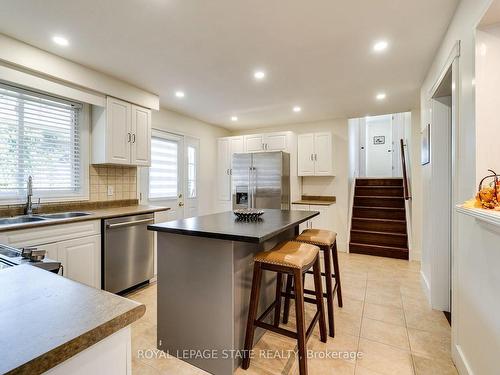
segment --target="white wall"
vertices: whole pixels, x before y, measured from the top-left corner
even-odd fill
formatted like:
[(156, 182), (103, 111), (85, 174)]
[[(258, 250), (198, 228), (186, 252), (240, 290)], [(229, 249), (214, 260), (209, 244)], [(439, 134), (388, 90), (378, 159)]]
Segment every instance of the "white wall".
[(55, 55), (1, 34), (0, 35), (0, 64), (6, 64), (9, 66), (29, 72), (35, 75), (40, 75), (44, 78), (69, 85), (73, 88), (83, 88), (122, 99), (148, 108), (155, 109), (159, 109), (159, 97), (156, 95), (136, 87), (128, 83)]
[(499, 121), (500, 105), (500, 25), (498, 24), (477, 31), (476, 36), (476, 80), (475, 84), (476, 90), (476, 143), (481, 146), (476, 150), (477, 184), (486, 175), (490, 174), (487, 170), (492, 169), (500, 174), (500, 149), (498, 136), (500, 125)]
[[(498, 353), (500, 353), (500, 321), (498, 317), (498, 292), (499, 288), (498, 271), (500, 264), (498, 253), (490, 249), (498, 249), (500, 234), (470, 218), (454, 212), (454, 243), (452, 257), (453, 270), (452, 325), (452, 356), (461, 374), (495, 374), (498, 370)], [(421, 89), (421, 130), (429, 119), (429, 92), (439, 77), (454, 45), (459, 40), (461, 44), (458, 79), (455, 83), (455, 93), (457, 97), (458, 114), (456, 154), (454, 158), (456, 165), (456, 204), (474, 196), (476, 186), (476, 149), (475, 94), (474, 84), (475, 76), (475, 27), (491, 2), (490, 0), (462, 0), (459, 5), (440, 48), (437, 53)], [(421, 214), (424, 220), (432, 213), (423, 205)], [(423, 187), (422, 197), (425, 202), (428, 188)], [(423, 256), (430, 250), (424, 245), (422, 249)], [(429, 178), (424, 168), (422, 178)]]
[(160, 111), (153, 111), (152, 116), (152, 128), (183, 135), (187, 135), (200, 139), (200, 145), (199, 185), (199, 214), (202, 215), (211, 213), (216, 209), (217, 197), (217, 193), (216, 189), (217, 185), (216, 171), (217, 159), (217, 145), (216, 141), (218, 137), (230, 136), (230, 132), (223, 128), (215, 126), (209, 124), (166, 109), (160, 109)]
[(333, 119), (323, 121), (308, 123), (294, 124), (272, 127), (261, 127), (254, 129), (234, 132), (233, 135), (261, 133), (280, 131), (294, 131), (296, 134), (327, 131), (333, 133), (334, 161), (334, 169), (336, 172), (336, 177), (303, 177), (302, 190), (302, 194), (309, 195), (332, 195), (336, 196), (335, 212), (335, 230), (338, 234), (338, 243), (339, 251), (347, 251), (347, 241), (348, 215), (349, 204), (348, 199), (348, 170), (349, 166), (348, 129), (348, 119)]

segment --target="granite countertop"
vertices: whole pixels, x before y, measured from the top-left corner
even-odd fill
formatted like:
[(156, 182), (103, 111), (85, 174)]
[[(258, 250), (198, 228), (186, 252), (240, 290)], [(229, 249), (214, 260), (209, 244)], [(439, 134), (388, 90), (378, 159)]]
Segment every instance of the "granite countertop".
[[(33, 222), (13, 224), (11, 225), (0, 225), (0, 232), (37, 227), (76, 222), (100, 219), (104, 219), (122, 216), (150, 213), (169, 210), (169, 208), (165, 207), (146, 205), (132, 205), (134, 206), (116, 207), (93, 209), (84, 209), (70, 210), (74, 211), (90, 213), (90, 215), (70, 218), (58, 219), (53, 219)], [(37, 212), (33, 215), (36, 216)]]
[(297, 201), (292, 202), (292, 204), (311, 205), (321, 205), (328, 206), (336, 203), (336, 197), (334, 196), (316, 196), (302, 195), (301, 199)]
[(0, 373), (15, 373), (38, 374), (48, 370), (132, 323), (144, 315), (146, 309), (144, 305), (113, 294), (84, 285), (29, 265), (19, 265), (0, 271), (0, 284), (2, 288), (0, 295), (0, 324), (1, 328), (0, 341), (1, 354)]
[(155, 231), (162, 232), (228, 240), (255, 243), (261, 243), (288, 229), (296, 226), (318, 215), (318, 211), (301, 211), (270, 209), (264, 209), (265, 212), (258, 221), (249, 222), (236, 220), (236, 216), (231, 212), (226, 212), (202, 216), (156, 224), (149, 225), (148, 229)]

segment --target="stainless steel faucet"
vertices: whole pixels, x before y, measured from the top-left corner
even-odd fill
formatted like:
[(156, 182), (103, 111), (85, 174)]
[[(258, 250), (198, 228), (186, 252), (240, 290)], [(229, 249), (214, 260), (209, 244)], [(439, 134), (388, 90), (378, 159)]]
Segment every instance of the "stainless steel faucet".
[(33, 213), (32, 201), (33, 189), (33, 185), (32, 176), (29, 176), (27, 184), (27, 199), (25, 208), (24, 213), (27, 215), (32, 215)]

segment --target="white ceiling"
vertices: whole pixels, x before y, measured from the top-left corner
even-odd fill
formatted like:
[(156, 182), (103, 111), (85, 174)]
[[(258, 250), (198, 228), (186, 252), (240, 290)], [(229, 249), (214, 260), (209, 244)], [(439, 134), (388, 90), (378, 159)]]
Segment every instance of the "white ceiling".
[[(161, 105), (211, 123), (234, 129), (388, 113), (408, 110), (417, 106), (420, 86), (459, 0), (311, 0), (210, 0), (206, 1), (172, 0), (2, 0), (0, 11), (0, 32), (59, 55), (112, 75), (160, 95)], [(373, 42), (386, 38), (391, 44), (386, 53), (376, 55), (372, 50)], [(56, 45), (50, 40), (54, 34), (65, 35), (70, 41), (70, 46), (65, 48)], [(257, 67), (268, 72), (265, 81), (255, 82), (252, 74)], [(387, 99), (381, 103), (374, 99), (379, 91), (387, 92)], [(175, 90), (185, 90), (185, 99), (175, 98)], [(302, 112), (294, 113), (291, 108), (295, 105), (302, 106)], [(237, 115), (240, 121), (233, 123), (229, 118)]]

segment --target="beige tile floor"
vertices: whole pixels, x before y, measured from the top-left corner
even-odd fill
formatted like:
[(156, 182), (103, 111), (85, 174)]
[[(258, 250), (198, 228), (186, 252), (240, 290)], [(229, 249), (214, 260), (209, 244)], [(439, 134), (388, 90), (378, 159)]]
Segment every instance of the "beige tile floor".
[[(450, 328), (443, 314), (430, 308), (421, 289), (419, 274), (420, 263), (376, 257), (340, 253), (339, 258), (341, 271), (344, 302), (344, 308), (335, 307), (336, 337), (323, 344), (319, 339), (318, 327), (309, 340), (308, 347), (312, 354), (308, 362), (309, 373), (313, 375), (333, 374), (338, 375), (385, 375), (395, 374), (438, 375), (457, 374), (450, 355)], [(152, 284), (127, 296), (146, 305), (147, 309), (145, 316), (132, 325), (133, 374), (169, 374), (182, 375), (207, 373), (173, 357), (152, 359), (138, 358), (138, 350), (154, 349), (156, 342), (156, 285)], [(237, 370), (238, 375), (249, 375), (298, 374), (297, 361), (294, 357), (269, 359), (257, 356), (252, 362), (249, 371)], [(267, 332), (256, 345), (257, 354), (263, 349), (292, 351), (295, 347), (294, 340)], [(314, 305), (307, 305), (306, 317), (313, 318)], [(294, 327), (294, 315), (292, 306), (289, 327)], [(330, 354), (328, 358), (324, 358), (325, 354)], [(351, 353), (359, 353), (357, 357)]]

